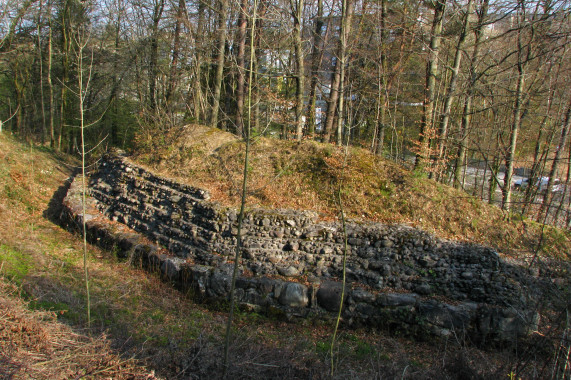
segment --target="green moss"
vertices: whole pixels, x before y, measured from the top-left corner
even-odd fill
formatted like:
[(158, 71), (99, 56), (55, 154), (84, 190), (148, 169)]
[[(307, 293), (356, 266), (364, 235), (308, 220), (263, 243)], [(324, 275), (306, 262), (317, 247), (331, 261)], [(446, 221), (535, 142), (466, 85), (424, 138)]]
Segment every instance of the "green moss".
[(32, 264), (29, 256), (9, 246), (2, 244), (0, 247), (0, 267), (1, 269), (0, 274), (15, 282), (19, 285), (31, 269)]

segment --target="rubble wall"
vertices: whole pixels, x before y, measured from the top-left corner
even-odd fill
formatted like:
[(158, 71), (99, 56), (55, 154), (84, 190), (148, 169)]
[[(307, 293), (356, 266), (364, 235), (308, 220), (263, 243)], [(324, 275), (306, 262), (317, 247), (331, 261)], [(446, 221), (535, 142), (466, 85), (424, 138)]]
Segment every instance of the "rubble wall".
[[(343, 313), (344, 323), (394, 328), (443, 336), (451, 334), (469, 334), (473, 340), (509, 340), (534, 328), (537, 323), (537, 314), (527, 309), (538, 294), (532, 277), (523, 270), (502, 261), (494, 249), (478, 245), (443, 240), (423, 231), (402, 225), (350, 222), (347, 226), (347, 285)], [(119, 156), (109, 156), (101, 162), (98, 170), (90, 177), (88, 227), (91, 240), (115, 248), (119, 254), (130, 255), (134, 260), (157, 270), (180, 288), (192, 290), (196, 296), (211, 300), (225, 300), (229, 292), (233, 258), (236, 249), (237, 211), (210, 201), (208, 192), (155, 175)], [(333, 316), (339, 307), (345, 234), (340, 223), (319, 221), (314, 213), (307, 211), (254, 209), (247, 212), (243, 224), (240, 275), (237, 284), (237, 301), (244, 308), (288, 317)], [(69, 217), (77, 222), (82, 221), (79, 183), (73, 183), (65, 201)], [(142, 235), (121, 231), (119, 225), (125, 225)]]

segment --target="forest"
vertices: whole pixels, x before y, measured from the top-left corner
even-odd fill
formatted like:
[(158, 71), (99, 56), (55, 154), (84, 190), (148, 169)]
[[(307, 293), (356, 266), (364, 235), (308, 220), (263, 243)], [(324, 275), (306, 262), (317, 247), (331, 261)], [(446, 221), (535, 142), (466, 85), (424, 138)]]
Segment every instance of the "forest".
[[(570, 45), (570, 3), (565, 0), (466, 0), (462, 1), (338, 0), (2, 0), (0, 14), (0, 131), (65, 152), (79, 153), (80, 132), (85, 127), (88, 151), (112, 146), (150, 151), (167, 143), (166, 132), (180, 125), (197, 124), (220, 128), (246, 138), (264, 136), (294, 140), (313, 139), (331, 144), (361, 146), (380, 156), (410, 165), (417, 172), (466, 191), (507, 211), (515, 211), (539, 221), (570, 227), (568, 186), (571, 181), (571, 150), (568, 136), (571, 125)], [(515, 174), (521, 175), (519, 191), (514, 190)], [(467, 174), (470, 168), (480, 173), (472, 178)]]

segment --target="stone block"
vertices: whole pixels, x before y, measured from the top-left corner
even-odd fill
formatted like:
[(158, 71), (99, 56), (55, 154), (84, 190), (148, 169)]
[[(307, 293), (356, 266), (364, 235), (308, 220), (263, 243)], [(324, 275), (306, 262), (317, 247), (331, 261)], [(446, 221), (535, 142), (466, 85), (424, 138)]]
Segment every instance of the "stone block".
[(342, 289), (342, 283), (331, 281), (326, 281), (321, 284), (316, 294), (317, 300), (318, 305), (327, 310), (333, 312), (338, 311), (340, 306)]
[(279, 304), (289, 307), (306, 307), (309, 301), (308, 297), (307, 286), (297, 283), (290, 282), (286, 284), (279, 297)]
[(381, 305), (385, 307), (406, 306), (412, 306), (416, 304), (419, 300), (419, 296), (413, 293), (401, 293), (403, 294), (395, 293), (389, 293), (387, 294), (382, 294), (377, 297), (377, 302)]

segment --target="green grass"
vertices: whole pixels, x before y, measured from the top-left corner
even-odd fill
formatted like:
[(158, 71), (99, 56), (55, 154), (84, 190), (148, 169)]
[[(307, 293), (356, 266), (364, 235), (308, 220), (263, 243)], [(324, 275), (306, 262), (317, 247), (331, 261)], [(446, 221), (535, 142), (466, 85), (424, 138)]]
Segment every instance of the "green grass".
[(15, 282), (17, 284), (21, 284), (23, 280), (28, 274), (32, 268), (32, 264), (30, 256), (11, 247), (1, 243), (0, 248), (0, 275), (4, 276), (11, 281)]

